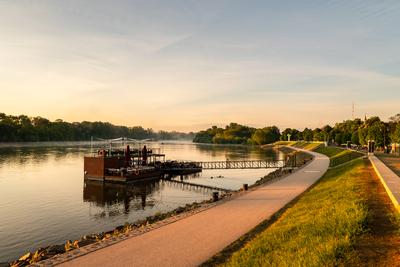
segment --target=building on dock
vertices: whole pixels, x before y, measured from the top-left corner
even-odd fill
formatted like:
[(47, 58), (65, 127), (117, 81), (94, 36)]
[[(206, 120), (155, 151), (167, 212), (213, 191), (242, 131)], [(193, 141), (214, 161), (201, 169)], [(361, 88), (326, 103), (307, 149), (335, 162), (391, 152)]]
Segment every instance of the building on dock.
[(201, 166), (198, 163), (170, 161), (165, 161), (165, 154), (160, 153), (152, 149), (148, 149), (145, 145), (142, 149), (136, 149), (130, 150), (129, 144), (124, 150), (110, 150), (102, 149), (98, 150), (96, 154), (84, 157), (84, 175), (85, 179), (90, 180), (116, 182), (128, 182), (154, 178), (160, 178), (164, 175), (180, 175), (201, 172), (202, 170)]
[(165, 162), (165, 154), (158, 153), (145, 147), (141, 150), (137, 149), (130, 150), (129, 145), (123, 150), (111, 150), (102, 149), (98, 150), (96, 154), (84, 157), (84, 171), (85, 179), (92, 180), (118, 182), (126, 182), (144, 179), (154, 177), (159, 177), (161, 174), (160, 166)]

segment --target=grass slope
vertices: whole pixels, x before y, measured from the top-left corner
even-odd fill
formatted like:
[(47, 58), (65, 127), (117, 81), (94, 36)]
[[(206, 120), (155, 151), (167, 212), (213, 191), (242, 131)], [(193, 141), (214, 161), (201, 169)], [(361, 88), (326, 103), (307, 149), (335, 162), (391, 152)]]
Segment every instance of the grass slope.
[[(338, 147), (328, 146), (327, 148), (322, 142), (310, 142), (301, 141), (297, 142), (291, 142), (286, 144), (286, 145), (307, 150), (312, 151), (326, 155), (330, 158), (330, 167), (334, 167), (338, 166), (342, 164), (361, 157), (365, 155), (362, 153)], [(281, 145), (285, 145), (282, 143)]]
[(344, 166), (329, 170), (315, 187), (306, 193), (291, 207), (287, 209), (277, 221), (238, 251), (226, 262), (223, 266), (336, 266), (348, 261), (354, 254), (352, 247), (355, 236), (361, 233), (367, 216), (367, 209), (361, 197), (361, 187), (357, 180), (365, 167), (365, 162), (360, 159)]
[(312, 142), (298, 141), (300, 142), (295, 142), (291, 144), (291, 146), (303, 149), (312, 151), (323, 145), (323, 143), (319, 142)]
[(362, 153), (351, 150), (341, 148), (337, 147), (331, 147), (319, 146), (318, 148), (314, 149), (315, 152), (323, 154), (329, 157), (330, 159), (330, 167), (335, 167), (342, 164), (357, 158), (364, 156)]

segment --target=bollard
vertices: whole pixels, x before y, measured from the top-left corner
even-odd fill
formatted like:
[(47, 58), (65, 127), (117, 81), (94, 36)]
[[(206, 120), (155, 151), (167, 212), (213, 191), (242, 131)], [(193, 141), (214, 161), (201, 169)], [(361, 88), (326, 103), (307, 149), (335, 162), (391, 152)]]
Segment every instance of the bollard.
[(219, 192), (213, 192), (212, 197), (213, 195), (213, 202), (215, 202), (219, 200)]
[(248, 184), (243, 184), (243, 190), (246, 191), (248, 190)]

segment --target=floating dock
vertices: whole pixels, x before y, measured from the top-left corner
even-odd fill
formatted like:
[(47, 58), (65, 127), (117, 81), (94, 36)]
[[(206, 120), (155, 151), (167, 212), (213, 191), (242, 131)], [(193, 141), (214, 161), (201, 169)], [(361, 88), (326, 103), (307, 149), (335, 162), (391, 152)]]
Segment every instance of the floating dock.
[(125, 150), (109, 150), (101, 149), (94, 155), (84, 157), (84, 178), (89, 180), (126, 183), (127, 182), (145, 180), (145, 179), (160, 178), (165, 175), (185, 175), (203, 171), (200, 165), (196, 163), (171, 161), (165, 161), (165, 154), (155, 153), (152, 150), (145, 147), (141, 150), (130, 150), (129, 145)]

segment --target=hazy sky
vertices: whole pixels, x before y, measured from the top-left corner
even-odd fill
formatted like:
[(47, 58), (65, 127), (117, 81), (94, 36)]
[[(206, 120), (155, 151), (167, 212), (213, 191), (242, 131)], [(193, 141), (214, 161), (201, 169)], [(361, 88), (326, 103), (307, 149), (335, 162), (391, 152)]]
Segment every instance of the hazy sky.
[(352, 101), (356, 103), (356, 116), (378, 115), (385, 119), (400, 112), (400, 0), (291, 1), (215, 1), (166, 1), (48, 1), (0, 0), (0, 112), (17, 115), (25, 114), (69, 121), (100, 120), (129, 126), (140, 125), (157, 129), (197, 130), (216, 124), (221, 126), (233, 121), (258, 127), (275, 124), (280, 127), (315, 127), (352, 117)]

